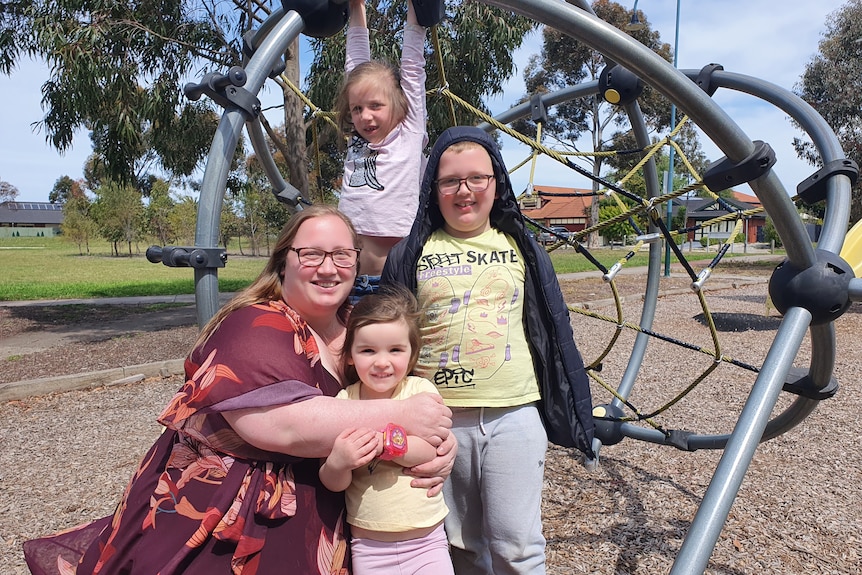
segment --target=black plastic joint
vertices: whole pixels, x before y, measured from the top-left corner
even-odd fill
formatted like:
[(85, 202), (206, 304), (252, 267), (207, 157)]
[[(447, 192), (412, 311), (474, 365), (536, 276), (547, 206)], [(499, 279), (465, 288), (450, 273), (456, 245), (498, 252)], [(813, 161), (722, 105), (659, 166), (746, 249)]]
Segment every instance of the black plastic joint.
[(302, 17), (304, 25), (303, 33), (310, 37), (319, 38), (330, 37), (340, 32), (348, 22), (348, 0), (282, 0), (281, 3), (286, 13), (292, 10), (296, 12)]
[(710, 96), (714, 94), (718, 87), (714, 82), (713, 76), (714, 72), (724, 70), (723, 65), (712, 63), (705, 66), (701, 69), (695, 82), (702, 90)]
[(150, 246), (146, 251), (146, 258), (152, 263), (161, 263), (169, 267), (192, 267), (198, 269), (221, 268), (225, 267), (227, 257), (226, 250), (222, 248), (205, 248), (185, 246), (168, 246), (163, 247), (157, 246)]
[(671, 430), (665, 438), (664, 444), (671, 446), (684, 451), (694, 451), (689, 444), (689, 439), (694, 433), (689, 431), (681, 430)]
[(595, 429), (595, 436), (600, 439), (603, 445), (615, 445), (622, 441), (625, 437), (622, 431), (622, 419), (624, 414), (620, 408), (612, 404), (595, 405), (593, 409), (593, 414)]
[(260, 115), (262, 107), (259, 99), (253, 94), (244, 88), (236, 86), (229, 86), (224, 91), (224, 101), (220, 101), (217, 97), (213, 97), (214, 101), (226, 109), (237, 107), (243, 114), (247, 121), (253, 120)]
[(531, 119), (535, 124), (548, 123), (548, 114), (541, 94), (535, 94), (530, 97), (531, 115)]
[(599, 91), (603, 99), (612, 104), (622, 106), (630, 104), (636, 100), (642, 93), (644, 89), (644, 85), (640, 78), (632, 72), (618, 64), (603, 69), (600, 74), (599, 81)]
[(851, 181), (851, 186), (855, 185), (858, 179), (859, 172), (857, 163), (851, 159), (846, 158), (832, 161), (807, 178), (797, 186), (797, 193), (805, 204), (809, 205), (814, 204), (825, 199), (827, 191), (827, 183), (830, 178), (836, 175), (846, 175)]
[(738, 163), (734, 164), (725, 156), (709, 165), (703, 177), (703, 183), (713, 192), (718, 192), (745, 183), (752, 181), (764, 175), (776, 162), (775, 152), (768, 144), (757, 139), (754, 143), (754, 151), (747, 157)]
[(237, 108), (242, 111), (247, 120), (252, 120), (260, 114), (261, 108), (260, 102), (256, 96), (242, 87), (247, 82), (247, 74), (241, 66), (232, 66), (226, 74), (214, 72), (206, 74), (199, 84), (189, 83), (184, 86), (184, 93), (190, 100), (197, 101), (203, 94), (209, 97), (216, 103), (226, 109)]
[(793, 367), (788, 374), (783, 385), (783, 390), (789, 393), (818, 401), (828, 399), (834, 396), (838, 390), (839, 386), (838, 381), (832, 376), (826, 386), (819, 388), (815, 386), (808, 371), (802, 368)]
[(445, 18), (445, 4), (444, 0), (412, 0), (418, 24), (427, 28), (432, 27), (440, 23)]
[(791, 307), (800, 307), (810, 312), (812, 325), (821, 325), (833, 321), (842, 315), (850, 306), (849, 285), (854, 276), (853, 268), (839, 255), (825, 250), (817, 249), (815, 253), (816, 260), (813, 265), (805, 269), (800, 269), (789, 260), (785, 260), (776, 267), (769, 281), (768, 292), (774, 306), (781, 314), (785, 314)]
[(273, 189), (273, 193), (279, 202), (291, 208), (296, 208), (299, 203), (303, 200), (301, 193), (297, 188), (286, 182), (285, 185), (281, 190)]

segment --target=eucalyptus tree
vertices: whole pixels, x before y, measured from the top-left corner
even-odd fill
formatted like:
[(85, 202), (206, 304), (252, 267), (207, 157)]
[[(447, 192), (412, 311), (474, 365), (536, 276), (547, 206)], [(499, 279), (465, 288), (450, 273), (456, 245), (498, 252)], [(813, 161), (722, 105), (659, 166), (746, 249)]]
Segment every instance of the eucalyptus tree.
[[(819, 52), (807, 64), (796, 89), (798, 95), (812, 105), (834, 130), (848, 158), (862, 165), (862, 0), (848, 0), (845, 5), (828, 16), (826, 22), (826, 29), (819, 44)], [(820, 166), (819, 156), (809, 139), (795, 138), (793, 143), (798, 155), (813, 165)], [(862, 219), (862, 185), (857, 182), (852, 189), (851, 215), (850, 220), (851, 225)]]

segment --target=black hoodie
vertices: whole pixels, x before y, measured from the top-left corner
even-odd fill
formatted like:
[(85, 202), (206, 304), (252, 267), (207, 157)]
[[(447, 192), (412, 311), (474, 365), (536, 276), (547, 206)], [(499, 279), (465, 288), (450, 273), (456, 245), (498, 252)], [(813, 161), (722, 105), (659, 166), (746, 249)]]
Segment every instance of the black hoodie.
[(567, 309), (549, 255), (535, 240), (529, 237), (499, 149), (493, 139), (480, 128), (457, 126), (448, 129), (439, 137), (431, 151), (421, 187), (417, 215), (409, 235), (396, 245), (389, 254), (381, 278), (381, 284), (399, 283), (416, 292), (417, 284), (416, 267), (425, 243), (433, 231), (443, 227), (444, 221), (436, 200), (434, 183), (441, 154), (452, 144), (462, 141), (476, 142), (485, 148), (491, 157), (498, 195), (490, 214), (491, 226), (513, 238), (525, 260), (525, 290), (524, 325), (541, 394), (540, 412), (550, 441), (564, 447), (574, 447), (591, 456), (594, 428), (590, 387), (581, 356), (575, 345)]

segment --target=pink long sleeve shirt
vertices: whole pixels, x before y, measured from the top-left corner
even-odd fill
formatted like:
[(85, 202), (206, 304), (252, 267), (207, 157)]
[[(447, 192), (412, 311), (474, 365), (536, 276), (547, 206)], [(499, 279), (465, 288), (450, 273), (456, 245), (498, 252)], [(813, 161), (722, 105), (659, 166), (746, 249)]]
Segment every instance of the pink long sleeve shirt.
[[(369, 236), (402, 237), (407, 235), (416, 216), (420, 186), (425, 164), (423, 149), (427, 143), (425, 89), (426, 80), (424, 50), (425, 28), (407, 23), (404, 28), (400, 74), (401, 85), (408, 102), (408, 114), (380, 143), (372, 144), (357, 135), (351, 136), (346, 155), (339, 209), (351, 219), (359, 234)], [(362, 27), (349, 27), (347, 31), (346, 71), (350, 72), (357, 64), (370, 60), (369, 29)]]

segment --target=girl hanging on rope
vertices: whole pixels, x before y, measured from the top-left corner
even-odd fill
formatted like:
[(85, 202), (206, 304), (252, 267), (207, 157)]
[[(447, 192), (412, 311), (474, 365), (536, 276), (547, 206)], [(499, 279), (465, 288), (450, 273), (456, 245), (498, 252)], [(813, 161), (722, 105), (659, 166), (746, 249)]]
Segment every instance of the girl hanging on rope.
[(427, 142), (425, 88), (426, 77), (424, 52), (425, 28), (418, 24), (412, 1), (408, 0), (408, 10), (404, 30), (400, 72), (387, 63), (371, 59), (365, 0), (350, 0), (347, 35), (346, 78), (337, 98), (336, 107), (339, 126), (349, 138), (345, 160), (339, 208), (350, 218), (362, 238), (363, 248), (360, 258), (360, 269), (363, 275), (357, 278), (356, 296), (374, 292), (390, 248), (409, 232), (417, 211), (420, 181), (424, 166), (423, 149)]

